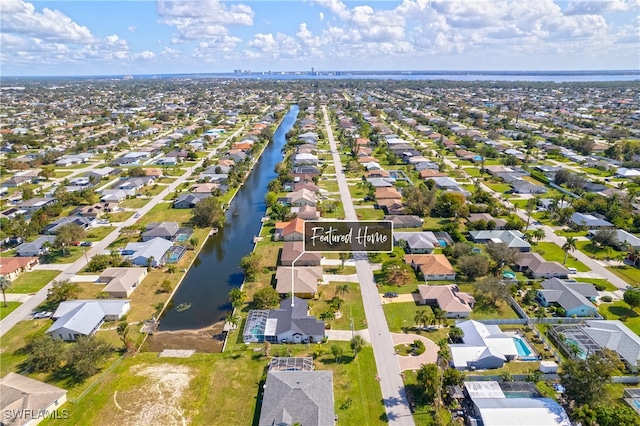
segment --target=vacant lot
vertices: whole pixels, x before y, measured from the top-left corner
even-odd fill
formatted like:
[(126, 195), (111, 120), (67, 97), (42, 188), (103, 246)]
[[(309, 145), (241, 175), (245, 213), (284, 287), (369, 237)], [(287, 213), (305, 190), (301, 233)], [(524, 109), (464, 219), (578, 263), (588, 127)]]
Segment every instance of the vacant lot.
[(61, 271), (49, 270), (33, 270), (35, 271), (26, 272), (18, 276), (12, 283), (11, 287), (5, 291), (8, 293), (15, 293), (28, 294), (37, 292), (49, 282), (61, 273)]
[[(547, 261), (556, 261), (562, 264), (564, 259), (565, 253), (560, 246), (550, 242), (541, 242), (534, 246), (533, 251), (540, 253)], [(590, 270), (587, 266), (574, 258), (569, 251), (566, 266), (569, 267), (574, 267), (580, 272), (586, 272)]]
[(622, 266), (608, 267), (607, 269), (633, 286), (636, 287), (640, 285), (640, 269), (632, 266), (626, 265), (620, 265)]

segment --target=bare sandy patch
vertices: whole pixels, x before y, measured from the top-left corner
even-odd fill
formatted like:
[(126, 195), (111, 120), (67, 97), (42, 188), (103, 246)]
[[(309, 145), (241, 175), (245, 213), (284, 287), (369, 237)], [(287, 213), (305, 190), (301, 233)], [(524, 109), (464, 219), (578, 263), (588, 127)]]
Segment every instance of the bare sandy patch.
[(187, 390), (194, 375), (189, 367), (169, 364), (158, 364), (150, 366), (134, 366), (129, 373), (145, 378), (143, 383), (132, 390), (124, 392), (115, 392), (113, 398), (115, 406), (113, 424), (123, 425), (150, 426), (162, 425), (167, 426), (178, 426), (190, 424), (190, 417), (188, 413), (181, 409), (181, 402), (183, 398), (183, 393)]

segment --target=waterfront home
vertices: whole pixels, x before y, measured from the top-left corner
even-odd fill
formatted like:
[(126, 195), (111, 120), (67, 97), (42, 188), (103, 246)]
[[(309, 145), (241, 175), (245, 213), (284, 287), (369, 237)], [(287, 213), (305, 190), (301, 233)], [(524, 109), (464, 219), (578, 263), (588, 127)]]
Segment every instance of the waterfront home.
[(149, 241), (155, 238), (162, 238), (169, 241), (173, 241), (178, 233), (180, 228), (177, 222), (152, 222), (147, 225), (144, 232), (142, 234), (142, 241), (144, 242)]
[(134, 265), (143, 266), (149, 266), (156, 267), (164, 265), (165, 261), (164, 256), (167, 251), (173, 246), (172, 242), (160, 237), (157, 237), (145, 242), (129, 242), (122, 251), (122, 255), (131, 260)]
[(448, 175), (445, 173), (443, 173), (435, 169), (434, 169), (427, 168), (420, 171), (420, 178), (426, 180), (432, 179), (440, 177), (445, 177)]
[(275, 225), (274, 237), (274, 241), (303, 241), (304, 220), (299, 218), (295, 218), (288, 222), (277, 222)]
[(444, 254), (407, 254), (404, 258), (405, 262), (411, 266), (415, 270), (420, 270), (425, 281), (432, 280), (455, 280), (456, 273), (452, 266)]
[[(276, 291), (282, 296), (290, 295), (293, 289), (294, 296), (302, 298), (314, 298), (317, 293), (319, 283), (323, 281), (323, 270), (321, 266), (299, 266), (296, 264), (294, 268), (282, 266), (277, 267), (275, 278), (276, 286)], [(293, 276), (292, 275), (293, 268)], [(293, 285), (292, 284), (293, 277)]]
[(332, 371), (268, 371), (262, 398), (258, 426), (288, 425), (323, 426), (331, 426), (336, 423), (335, 416)]
[(591, 317), (596, 314), (597, 309), (592, 302), (594, 303), (599, 293), (592, 284), (568, 282), (557, 278), (551, 278), (541, 283), (542, 289), (536, 290), (536, 299), (542, 306), (547, 307), (552, 305), (560, 307), (564, 309), (566, 318), (574, 316), (581, 317)]
[(325, 336), (325, 322), (308, 315), (309, 308), (307, 300), (295, 297), (281, 300), (279, 309), (263, 310), (250, 310), (243, 331), (243, 343), (260, 343), (266, 341), (272, 343), (321, 343)]
[(196, 204), (205, 199), (210, 197), (212, 193), (183, 193), (178, 196), (174, 201), (172, 205), (173, 208), (182, 209), (191, 208), (195, 208)]
[(99, 283), (105, 283), (107, 284), (102, 291), (113, 298), (124, 298), (129, 297), (142, 281), (147, 274), (146, 268), (139, 268), (135, 267), (131, 268), (121, 267), (111, 267), (104, 270), (100, 275), (97, 281)]
[(286, 198), (287, 205), (300, 207), (301, 206), (316, 206), (318, 201), (316, 193), (310, 190), (304, 188), (299, 190), (289, 193)]
[(279, 264), (283, 266), (292, 266), (293, 261), (297, 258), (298, 259), (295, 263), (295, 266), (320, 266), (322, 257), (321, 253), (317, 252), (303, 252), (303, 241), (292, 241), (290, 242), (285, 242), (281, 250), (279, 260)]
[(105, 321), (116, 321), (122, 318), (130, 309), (130, 300), (117, 300), (98, 299), (94, 300), (74, 300), (62, 302), (51, 317), (56, 320), (50, 328), (45, 332), (53, 338), (68, 341), (75, 341), (82, 336), (92, 336)]
[(49, 252), (50, 248), (53, 244), (55, 240), (55, 236), (50, 236), (40, 236), (35, 240), (31, 242), (26, 242), (19, 245), (16, 249), (16, 256), (25, 257), (36, 257), (41, 256)]
[(467, 293), (460, 291), (456, 285), (418, 285), (419, 299), (421, 304), (426, 304), (446, 312), (447, 318), (464, 318), (468, 317), (472, 310), (475, 303), (474, 297)]
[(320, 213), (315, 206), (304, 205), (300, 207), (291, 207), (291, 213), (297, 215), (295, 216), (299, 218), (305, 220), (320, 220)]

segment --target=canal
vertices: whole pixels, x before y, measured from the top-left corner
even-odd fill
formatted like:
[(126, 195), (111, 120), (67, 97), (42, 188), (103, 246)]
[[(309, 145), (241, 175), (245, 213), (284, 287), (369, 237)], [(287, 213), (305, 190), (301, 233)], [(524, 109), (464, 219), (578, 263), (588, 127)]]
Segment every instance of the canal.
[[(260, 231), (262, 218), (266, 211), (265, 199), (268, 183), (277, 176), (274, 170), (277, 163), (283, 160), (282, 149), (286, 142), (285, 136), (295, 123), (299, 109), (295, 104), (290, 109), (275, 132), (273, 139), (267, 146), (245, 183), (239, 190), (227, 211), (225, 225), (218, 234), (210, 236), (174, 296), (172, 307), (160, 320), (159, 331), (188, 330), (205, 328), (224, 319), (231, 309), (231, 304), (227, 296), (230, 290), (241, 285), (243, 280), (243, 274), (239, 266), (241, 259), (252, 251), (254, 245), (253, 239)], [(190, 308), (179, 312), (174, 308), (182, 303), (191, 304)]]

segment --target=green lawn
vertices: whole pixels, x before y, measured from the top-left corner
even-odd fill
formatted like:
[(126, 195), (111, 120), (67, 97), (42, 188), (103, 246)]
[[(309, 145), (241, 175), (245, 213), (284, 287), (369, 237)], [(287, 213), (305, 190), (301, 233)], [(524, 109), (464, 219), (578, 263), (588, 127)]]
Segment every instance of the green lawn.
[(64, 255), (61, 250), (56, 250), (52, 251), (41, 258), (40, 263), (47, 264), (56, 263), (54, 264), (68, 263), (72, 263), (78, 260), (84, 253), (84, 247), (78, 247), (75, 246), (71, 247), (66, 247)]
[(157, 222), (170, 221), (177, 222), (180, 224), (185, 224), (191, 219), (192, 213), (192, 209), (173, 209), (171, 203), (162, 203), (155, 206), (140, 220), (141, 224), (145, 224), (153, 222)]
[(100, 227), (91, 228), (87, 233), (85, 240), (95, 242), (100, 241), (115, 229), (110, 226), (98, 226)]
[[(554, 243), (548, 242), (541, 242), (536, 245), (533, 251), (540, 253), (546, 260), (551, 261), (556, 261), (562, 264), (564, 259), (565, 254), (561, 247)], [(569, 253), (567, 260), (566, 266), (576, 268), (580, 272), (586, 272), (590, 270), (586, 265), (577, 260)]]
[[(385, 314), (390, 331), (398, 333), (403, 332), (403, 329), (411, 329), (417, 326), (413, 318), (416, 316), (416, 311), (426, 310), (431, 317), (434, 313), (429, 305), (418, 305), (414, 302), (399, 302), (397, 303), (388, 303), (383, 305), (383, 309)], [(426, 333), (425, 336), (433, 340), (432, 333)]]
[(135, 212), (131, 211), (124, 211), (120, 212), (114, 213), (109, 214), (109, 220), (112, 222), (121, 222), (125, 221), (135, 214)]
[(380, 209), (368, 208), (356, 208), (356, 214), (359, 220), (382, 220), (384, 216), (384, 212)]
[[(476, 303), (470, 315), (470, 318), (475, 320), (492, 319), (515, 319), (519, 318), (517, 314), (507, 302), (499, 300), (494, 304), (489, 301), (482, 298), (477, 298)], [(466, 292), (473, 295), (474, 293), (474, 288), (473, 284), (458, 284), (458, 288), (463, 292)]]
[(601, 285), (605, 287), (605, 291), (617, 291), (618, 289), (617, 287), (609, 282), (605, 279), (589, 278), (576, 278), (577, 281), (584, 283), (590, 283), (596, 285)]
[(26, 272), (18, 276), (12, 283), (11, 287), (5, 292), (10, 293), (28, 294), (37, 292), (49, 282), (57, 277), (62, 272), (55, 270), (33, 270), (35, 271)]
[(623, 321), (625, 325), (635, 333), (640, 335), (640, 315), (634, 310), (630, 309), (628, 305), (623, 301), (618, 301), (611, 303), (601, 303), (598, 309), (598, 312), (607, 319), (612, 320), (619, 320)]
[(5, 308), (4, 301), (0, 302), (0, 320), (2, 319), (13, 311), (21, 305), (21, 303), (19, 302), (7, 302), (7, 306)]
[(618, 251), (612, 248), (608, 247), (598, 247), (594, 245), (591, 241), (578, 241), (576, 244), (577, 249), (581, 251), (592, 258), (603, 260), (601, 259), (617, 259), (620, 255), (624, 256), (624, 252)]
[(130, 198), (132, 199), (127, 199), (120, 203), (120, 207), (125, 208), (133, 208), (135, 209), (140, 208), (147, 204), (150, 200), (151, 199), (141, 198)]
[(511, 189), (511, 185), (502, 183), (486, 183), (487, 186), (500, 194), (504, 194), (507, 191)]
[(27, 353), (21, 349), (25, 344), (26, 339), (31, 335), (42, 334), (53, 322), (49, 319), (39, 319), (37, 320), (27, 320), (19, 322), (3, 335), (0, 341), (0, 346), (2, 353), (2, 361), (0, 364), (0, 376), (4, 376), (10, 372), (19, 372), (19, 366), (27, 357)]
[(640, 269), (632, 266), (626, 265), (620, 265), (622, 266), (607, 267), (608, 270), (624, 280), (631, 285), (636, 287), (640, 285)]
[[(344, 295), (338, 295), (344, 300), (344, 304), (340, 309), (342, 316), (333, 320), (329, 321), (333, 329), (349, 330), (351, 327), (351, 318), (353, 318), (354, 330), (366, 328), (365, 323), (366, 318), (360, 290), (358, 283), (346, 283), (349, 287), (349, 292)], [(321, 285), (319, 289), (322, 293), (318, 300), (315, 300), (310, 303), (311, 307), (311, 314), (317, 317), (329, 308), (331, 299), (336, 295), (336, 287), (343, 283), (332, 282), (328, 285)]]

